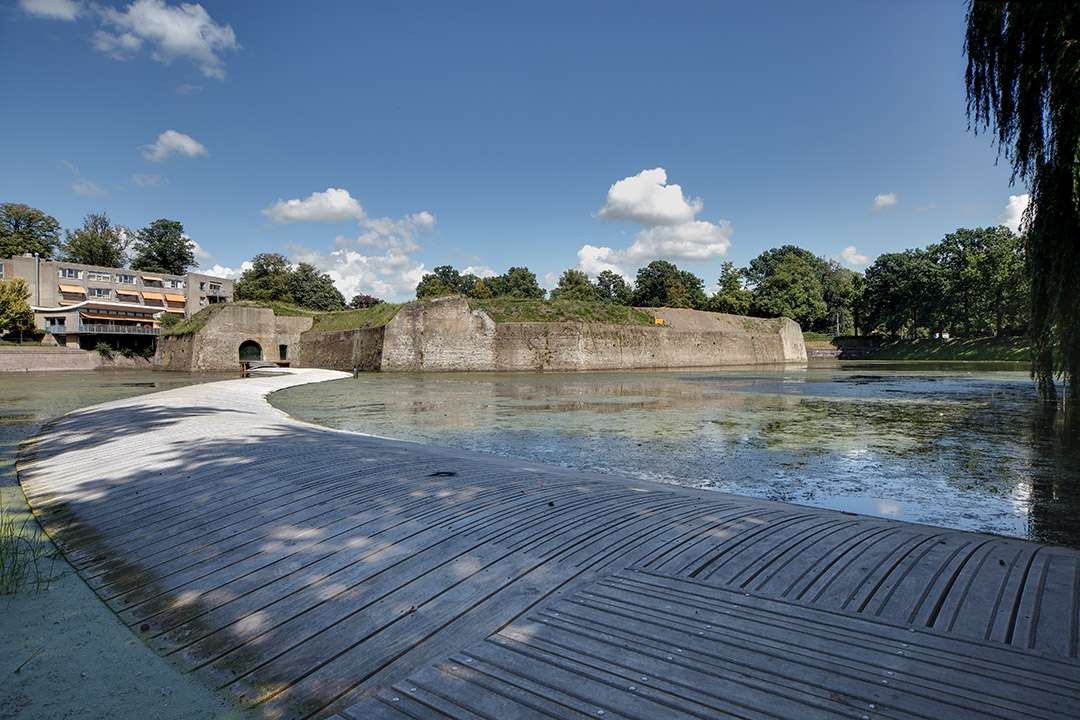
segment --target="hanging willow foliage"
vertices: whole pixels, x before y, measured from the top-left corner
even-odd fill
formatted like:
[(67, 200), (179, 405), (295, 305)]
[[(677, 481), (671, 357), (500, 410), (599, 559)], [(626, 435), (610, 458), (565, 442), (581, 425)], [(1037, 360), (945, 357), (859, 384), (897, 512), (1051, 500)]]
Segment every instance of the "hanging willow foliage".
[(1034, 377), (1044, 398), (1055, 399), (1055, 378), (1064, 379), (1069, 397), (1080, 398), (1080, 3), (1067, 0), (971, 0), (968, 9), (965, 49), (968, 60), (966, 79), (968, 116), (974, 130), (996, 129), (998, 148), (1012, 164), (1014, 182), (1018, 177), (1031, 188), (1031, 200), (1025, 215), (1027, 268), (1031, 281), (1031, 331)]

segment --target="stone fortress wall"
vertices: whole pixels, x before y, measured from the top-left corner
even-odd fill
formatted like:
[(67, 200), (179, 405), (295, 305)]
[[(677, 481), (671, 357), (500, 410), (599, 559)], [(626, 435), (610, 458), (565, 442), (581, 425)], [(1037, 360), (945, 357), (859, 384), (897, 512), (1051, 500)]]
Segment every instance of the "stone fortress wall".
[(191, 335), (159, 339), (158, 363), (167, 370), (221, 370), (238, 368), (240, 343), (253, 340), (261, 346), (264, 360), (289, 362), (292, 366), (347, 370), (416, 372), (475, 371), (552, 371), (706, 367), (728, 365), (803, 363), (808, 359), (799, 326), (789, 319), (761, 319), (682, 309), (643, 308), (664, 324), (652, 326), (573, 322), (524, 322), (496, 323), (485, 311), (472, 309), (463, 297), (451, 297), (407, 303), (385, 327), (329, 332), (311, 331), (311, 317), (277, 317), (270, 309), (229, 305), (214, 314), (203, 329)]
[(406, 304), (384, 328), (328, 333), (307, 332), (301, 337), (301, 365), (343, 370), (422, 371), (554, 371), (702, 367), (734, 365), (806, 363), (807, 355), (799, 326), (789, 319), (763, 319), (671, 308), (643, 308), (665, 324), (650, 326), (571, 322), (530, 322), (496, 323), (484, 311), (471, 309), (464, 298), (450, 297)]
[(225, 305), (211, 316), (205, 327), (189, 336), (163, 336), (159, 338), (156, 362), (166, 370), (198, 371), (239, 369), (239, 346), (245, 342), (254, 341), (260, 346), (262, 359), (268, 361), (285, 361), (299, 366), (300, 334), (311, 328), (313, 321), (311, 317), (276, 316), (271, 309), (238, 305)]

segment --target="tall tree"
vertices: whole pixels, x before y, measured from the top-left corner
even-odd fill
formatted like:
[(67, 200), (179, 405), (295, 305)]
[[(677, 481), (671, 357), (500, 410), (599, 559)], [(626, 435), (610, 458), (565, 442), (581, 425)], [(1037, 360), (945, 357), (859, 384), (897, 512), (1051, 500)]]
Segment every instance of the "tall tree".
[(552, 290), (550, 296), (552, 300), (565, 300), (596, 301), (598, 297), (596, 288), (591, 284), (587, 275), (580, 270), (572, 268), (563, 272), (556, 288)]
[(253, 257), (249, 268), (242, 273), (234, 288), (234, 297), (238, 300), (274, 301), (293, 302), (288, 278), (293, 269), (287, 258), (283, 255), (275, 253), (260, 253)]
[(1034, 375), (1043, 398), (1056, 398), (1055, 377), (1064, 377), (1071, 398), (1080, 398), (1080, 253), (1080, 25), (1080, 3), (1025, 0), (971, 0), (968, 10), (965, 49), (968, 59), (966, 79), (968, 117), (975, 130), (995, 128), (997, 144), (1012, 164), (1013, 176), (1030, 185), (1030, 202), (1026, 215), (1026, 251), (1031, 290), (1031, 331)]
[(358, 294), (353, 296), (349, 303), (349, 308), (354, 309), (366, 309), (380, 304), (384, 304), (385, 301), (380, 298), (366, 294)]
[(632, 288), (622, 276), (612, 270), (604, 270), (597, 277), (595, 285), (598, 299), (605, 303), (621, 305), (630, 305), (632, 301)]
[(751, 310), (753, 314), (769, 317), (783, 316), (795, 320), (803, 329), (821, 329), (827, 324), (829, 307), (825, 300), (822, 280), (829, 272), (825, 262), (805, 249), (792, 245), (785, 245), (780, 247), (767, 250), (751, 261), (744, 274), (752, 289), (753, 300)]
[(55, 218), (37, 209), (24, 204), (12, 203), (2, 203), (0, 207), (0, 259), (34, 252), (44, 259), (51, 259), (60, 245), (60, 224)]
[(727, 313), (739, 315), (747, 315), (751, 309), (752, 294), (745, 286), (742, 271), (736, 268), (733, 262), (725, 261), (722, 265), (721, 273), (718, 282), (718, 289), (709, 302), (709, 309), (715, 312)]
[(703, 308), (707, 303), (703, 280), (690, 272), (682, 270), (672, 263), (664, 260), (654, 260), (637, 272), (632, 302), (635, 306), (644, 307)]
[(485, 283), (490, 289), (494, 296), (505, 296), (522, 299), (544, 299), (546, 292), (538, 283), (535, 274), (526, 267), (512, 267), (505, 273), (495, 277), (485, 279)]
[(867, 270), (865, 276), (865, 301), (868, 327), (880, 328), (893, 336), (917, 337), (921, 331), (938, 332), (943, 324), (942, 304), (945, 293), (944, 273), (928, 251), (920, 249), (880, 255)]
[(132, 269), (178, 275), (183, 275), (190, 269), (198, 266), (194, 253), (194, 242), (185, 235), (183, 225), (178, 221), (163, 219), (158, 219), (138, 231), (134, 243), (135, 256), (131, 262)]
[(113, 225), (107, 215), (103, 213), (97, 214), (91, 213), (86, 215), (81, 227), (73, 231), (66, 231), (66, 239), (62, 247), (62, 255), (64, 260), (75, 263), (111, 267), (123, 267), (126, 261), (123, 229)]
[(29, 303), (31, 293), (27, 282), (20, 277), (5, 281), (0, 281), (0, 336), (9, 333), (32, 328), (34, 320), (34, 315)]
[(426, 273), (421, 279), (416, 288), (416, 297), (419, 299), (437, 297), (463, 293), (463, 276), (452, 265), (436, 266), (431, 273)]
[(335, 311), (345, 309), (346, 305), (344, 297), (336, 287), (328, 274), (319, 272), (317, 268), (307, 263), (301, 263), (289, 274), (287, 282), (292, 302), (302, 307), (322, 311)]

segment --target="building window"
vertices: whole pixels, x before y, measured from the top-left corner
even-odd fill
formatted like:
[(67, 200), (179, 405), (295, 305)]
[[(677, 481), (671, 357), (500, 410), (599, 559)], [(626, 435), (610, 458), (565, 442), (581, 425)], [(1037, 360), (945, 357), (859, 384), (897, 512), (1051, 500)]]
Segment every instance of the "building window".
[(5, 273), (4, 264), (0, 262), (0, 279), (2, 279), (5, 277)]
[(87, 271), (87, 279), (91, 280), (107, 282), (112, 282), (112, 276), (110, 273), (106, 273), (97, 271)]
[(99, 298), (109, 298), (111, 295), (111, 291), (107, 288), (100, 288), (92, 287), (88, 288), (89, 296)]
[(80, 270), (73, 268), (59, 268), (59, 276), (62, 278), (78, 279), (80, 276)]
[(117, 277), (117, 282), (123, 284), (137, 284), (137, 280), (136, 276), (128, 274), (118, 274)]
[(214, 283), (209, 283), (209, 293), (215, 295), (220, 294), (222, 287), (220, 284)]
[(64, 328), (66, 324), (66, 319), (63, 317), (46, 317), (46, 323), (47, 327), (52, 328)]

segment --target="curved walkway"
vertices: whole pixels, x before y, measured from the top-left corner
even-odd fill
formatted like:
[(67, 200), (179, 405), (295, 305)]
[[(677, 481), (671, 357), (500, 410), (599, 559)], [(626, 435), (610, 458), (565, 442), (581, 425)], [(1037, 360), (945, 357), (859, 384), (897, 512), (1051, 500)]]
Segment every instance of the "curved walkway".
[(298, 371), (193, 386), (96, 406), (67, 415), (44, 429), (20, 460), (20, 480), (36, 514), (90, 587), (147, 643), (208, 683), (226, 689), (273, 718), (416, 718), (620, 717), (1054, 718), (1070, 716), (1080, 704), (1080, 552), (1019, 541), (600, 475), (335, 431), (295, 421), (266, 404), (266, 394), (289, 386), (346, 377), (333, 371)]

